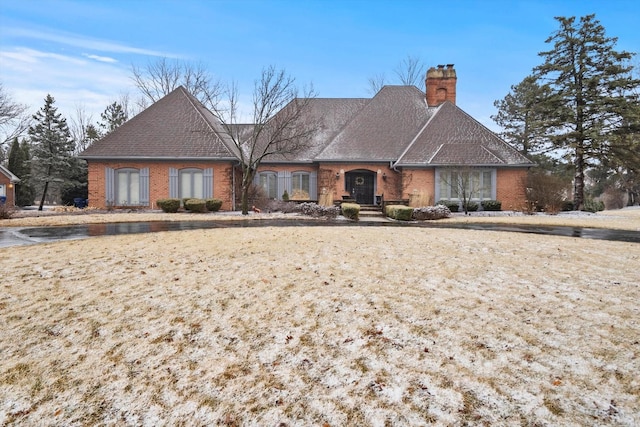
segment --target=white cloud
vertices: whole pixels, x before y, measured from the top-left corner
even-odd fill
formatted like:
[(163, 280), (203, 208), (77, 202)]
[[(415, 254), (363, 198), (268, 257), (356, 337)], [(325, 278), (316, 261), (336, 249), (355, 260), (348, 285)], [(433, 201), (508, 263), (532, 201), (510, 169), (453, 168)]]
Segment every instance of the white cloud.
[(109, 41), (90, 38), (83, 35), (63, 32), (53, 32), (45, 30), (38, 30), (12, 27), (3, 29), (4, 34), (14, 37), (20, 37), (58, 43), (63, 45), (72, 46), (94, 51), (150, 56), (176, 58), (180, 57), (179, 55), (147, 49), (130, 46), (116, 42)]
[(97, 119), (107, 105), (126, 92), (135, 93), (130, 79), (128, 68), (117, 63), (101, 60), (91, 60), (76, 56), (47, 52), (25, 47), (15, 47), (13, 48), (0, 50), (0, 80), (11, 93), (15, 101), (29, 106), (32, 112), (37, 111), (44, 103), (45, 96), (50, 93), (55, 99), (58, 110), (68, 119), (73, 116), (78, 105), (82, 105), (88, 114)]
[(83, 56), (87, 57), (87, 58), (95, 60), (100, 62), (113, 63), (115, 63), (119, 61), (115, 59), (110, 57), (90, 54), (83, 54)]

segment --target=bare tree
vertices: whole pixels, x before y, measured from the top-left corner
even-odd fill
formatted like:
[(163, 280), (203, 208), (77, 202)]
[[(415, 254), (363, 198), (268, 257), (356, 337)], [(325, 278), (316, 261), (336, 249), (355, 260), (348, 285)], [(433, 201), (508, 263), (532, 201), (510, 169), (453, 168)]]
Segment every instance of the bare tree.
[(132, 80), (148, 102), (153, 103), (182, 85), (194, 96), (206, 106), (211, 108), (217, 103), (221, 87), (220, 83), (211, 76), (202, 63), (193, 63), (176, 60), (172, 61), (162, 57), (155, 62), (148, 63), (146, 67), (141, 68), (132, 64)]
[(316, 128), (306, 113), (312, 100), (316, 95), (311, 87), (305, 89), (302, 97), (298, 97), (298, 91), (293, 78), (286, 74), (284, 70), (276, 70), (273, 66), (263, 69), (260, 79), (254, 83), (251, 124), (242, 125), (239, 120), (241, 113), (237, 85), (233, 82), (225, 91), (226, 98), (224, 102), (213, 106), (212, 111), (221, 123), (223, 137), (228, 139), (235, 148), (241, 161), (242, 174), (241, 183), (241, 208), (244, 215), (248, 214), (249, 192), (259, 165), (265, 158), (273, 156), (286, 159), (308, 148)]
[(378, 92), (379, 92), (386, 83), (386, 78), (384, 74), (385, 73), (381, 73), (369, 78), (369, 92), (373, 95), (374, 95)]
[(419, 57), (413, 57), (409, 54), (394, 70), (403, 85), (413, 85), (415, 86), (421, 82), (421, 80), (425, 78), (425, 66), (422, 62)]
[[(399, 80), (399, 83), (403, 85), (411, 85), (418, 86), (425, 77), (426, 67), (419, 57), (414, 57), (408, 54), (407, 57), (398, 64), (393, 71)], [(369, 78), (369, 90), (374, 96), (384, 85), (389, 83), (386, 78), (385, 74), (381, 73)]]
[(75, 143), (75, 154), (84, 151), (88, 146), (87, 129), (93, 119), (92, 115), (87, 112), (83, 104), (76, 104), (75, 109), (75, 115), (70, 118), (69, 125), (71, 136)]
[(11, 96), (6, 92), (2, 83), (0, 81), (0, 156), (4, 151), (5, 145), (12, 140), (25, 134), (31, 123), (31, 116), (27, 113), (28, 106), (14, 102)]

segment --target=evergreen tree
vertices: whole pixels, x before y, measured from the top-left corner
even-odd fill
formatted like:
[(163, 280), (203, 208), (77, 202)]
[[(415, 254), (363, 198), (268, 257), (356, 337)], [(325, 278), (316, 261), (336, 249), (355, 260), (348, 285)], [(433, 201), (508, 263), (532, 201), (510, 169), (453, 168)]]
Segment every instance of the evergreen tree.
[(550, 94), (543, 101), (544, 125), (553, 144), (571, 160), (574, 171), (574, 207), (581, 210), (584, 206), (585, 169), (590, 165), (606, 160), (611, 150), (610, 144), (617, 144), (619, 139), (610, 137), (620, 128), (623, 113), (632, 101), (629, 94), (640, 85), (640, 81), (631, 76), (632, 67), (627, 64), (634, 54), (625, 51), (619, 52), (614, 49), (617, 39), (606, 37), (604, 28), (593, 14), (580, 18), (579, 26), (574, 18), (556, 17), (561, 27), (545, 41), (554, 45), (552, 49), (539, 54), (545, 62), (534, 69), (535, 75)]
[(16, 185), (15, 189), (16, 199), (15, 203), (19, 206), (24, 206), (31, 205), (33, 202), (35, 194), (34, 190), (30, 183), (29, 149), (28, 143), (24, 140), (20, 145), (18, 138), (14, 138), (9, 153), (8, 166), (9, 170), (17, 176), (21, 180)]
[(40, 183), (43, 187), (39, 210), (42, 210), (50, 185), (62, 183), (76, 165), (73, 160), (74, 144), (65, 118), (59, 113), (54, 105), (55, 100), (51, 95), (47, 95), (44, 106), (33, 116), (34, 122), (28, 131), (33, 147), (31, 165), (34, 182)]
[(544, 121), (546, 114), (544, 110), (548, 104), (541, 101), (550, 98), (549, 88), (538, 84), (536, 77), (528, 75), (523, 81), (516, 85), (511, 86), (511, 91), (503, 99), (494, 102), (494, 106), (498, 109), (498, 113), (491, 117), (503, 130), (501, 134), (502, 138), (521, 153), (526, 156), (548, 152), (550, 148), (550, 140), (547, 136)]
[(100, 123), (100, 126), (103, 130), (105, 135), (111, 132), (128, 120), (126, 112), (122, 106), (116, 102), (114, 102), (106, 107), (105, 111), (101, 113), (102, 123)]

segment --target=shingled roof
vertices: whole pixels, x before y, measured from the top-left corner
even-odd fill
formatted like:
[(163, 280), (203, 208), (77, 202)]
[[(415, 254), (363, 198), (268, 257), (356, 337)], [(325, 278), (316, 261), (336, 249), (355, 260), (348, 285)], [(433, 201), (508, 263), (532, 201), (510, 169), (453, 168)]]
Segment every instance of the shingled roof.
[[(532, 163), (487, 128), (448, 100), (434, 108), (427, 106), (424, 92), (413, 86), (385, 86), (372, 98), (311, 98), (303, 118), (304, 124), (316, 129), (307, 150), (290, 155), (272, 155), (262, 160), (266, 163), (357, 162), (390, 162), (399, 167), (464, 166), (503, 166), (530, 167)], [(157, 159), (239, 160), (238, 149), (215, 116), (184, 88), (179, 87), (87, 149), (79, 156), (86, 159)], [(232, 130), (245, 139), (250, 135), (254, 125), (235, 125)]]
[(495, 134), (452, 103), (447, 101), (439, 106), (430, 108), (432, 115), (428, 122), (396, 162), (394, 166), (446, 166), (450, 165), (479, 166), (519, 166), (526, 167), (533, 166), (532, 162), (506, 143)]
[(265, 158), (264, 162), (270, 163), (285, 162), (313, 162), (317, 156), (333, 139), (340, 131), (371, 99), (366, 98), (316, 98), (312, 99), (306, 99), (308, 103), (305, 108), (303, 119), (304, 124), (314, 130), (307, 149), (301, 152), (286, 156), (278, 155), (271, 155)]
[(184, 88), (180, 86), (100, 140), (93, 144), (80, 154), (81, 159), (134, 159), (138, 158), (153, 159), (214, 159), (218, 160), (237, 159), (235, 146), (229, 141), (229, 137), (223, 132), (220, 124), (210, 111), (206, 108)]
[(346, 125), (329, 144), (315, 159), (319, 161), (395, 161), (414, 138), (427, 121), (430, 115), (425, 99), (425, 94), (414, 86), (384, 86)]

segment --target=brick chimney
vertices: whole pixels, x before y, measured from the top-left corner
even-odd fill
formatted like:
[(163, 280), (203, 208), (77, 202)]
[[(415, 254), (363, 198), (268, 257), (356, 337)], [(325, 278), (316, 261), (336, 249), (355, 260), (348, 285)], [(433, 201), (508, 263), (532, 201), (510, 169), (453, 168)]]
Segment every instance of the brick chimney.
[(427, 105), (430, 107), (434, 107), (439, 105), (448, 100), (455, 104), (456, 102), (456, 85), (457, 79), (454, 64), (447, 64), (445, 69), (445, 65), (438, 65), (437, 68), (431, 67), (426, 74), (426, 95)]

